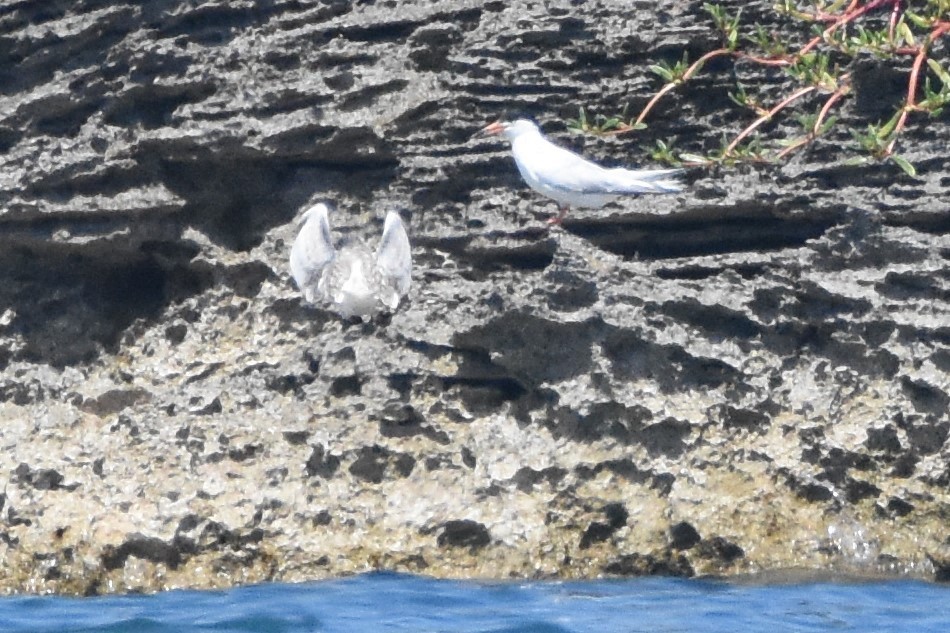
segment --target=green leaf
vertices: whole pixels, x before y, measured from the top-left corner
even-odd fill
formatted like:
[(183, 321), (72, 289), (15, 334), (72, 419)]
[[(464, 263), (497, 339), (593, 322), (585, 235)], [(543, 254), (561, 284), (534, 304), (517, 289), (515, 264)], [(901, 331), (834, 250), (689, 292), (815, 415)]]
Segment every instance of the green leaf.
[[(939, 93), (933, 90), (931, 80), (929, 76), (924, 78), (924, 86), (925, 102), (939, 97)], [(924, 103), (920, 102), (918, 103), (923, 107)]]
[(796, 121), (798, 122), (801, 127), (810, 132), (814, 127), (817, 120), (817, 115), (811, 114), (802, 113), (795, 116)]
[(904, 158), (898, 155), (890, 155), (890, 160), (897, 164), (907, 175), (912, 177), (916, 177), (916, 171), (913, 165), (908, 161)]
[(719, 21), (722, 17), (723, 13), (723, 9), (718, 5), (711, 3), (705, 2), (703, 4), (703, 8), (713, 19)]
[(805, 137), (795, 137), (797, 138), (785, 139), (776, 140), (776, 144), (782, 147), (786, 147), (798, 144), (808, 139)]
[(888, 122), (876, 129), (876, 134), (877, 138), (884, 139), (891, 135), (896, 127), (898, 121), (900, 117), (900, 110), (891, 118)]
[(773, 5), (773, 9), (779, 12), (790, 13), (794, 8), (791, 0), (782, 0), (782, 3), (777, 3)]
[(834, 126), (837, 121), (837, 116), (830, 116), (823, 122), (821, 126), (817, 132), (818, 135), (822, 135), (826, 133), (830, 129)]
[(850, 132), (855, 141), (866, 151), (873, 154), (881, 151), (885, 143), (879, 136), (878, 128), (869, 124), (866, 134), (851, 128)]
[(669, 82), (673, 81), (673, 73), (671, 69), (663, 65), (649, 65), (649, 70), (659, 76), (665, 80)]
[(897, 27), (896, 31), (896, 35), (904, 40), (907, 46), (916, 46), (916, 41), (910, 28), (907, 23), (902, 21)]
[(908, 10), (904, 14), (916, 27), (923, 29), (927, 29), (931, 28), (932, 18), (926, 18)]
[(710, 162), (710, 159), (704, 156), (690, 153), (680, 153), (679, 159), (684, 162), (689, 162), (706, 163)]
[(939, 79), (946, 89), (950, 85), (950, 74), (944, 69), (942, 67), (938, 61), (932, 58), (928, 58), (927, 62), (930, 68)]

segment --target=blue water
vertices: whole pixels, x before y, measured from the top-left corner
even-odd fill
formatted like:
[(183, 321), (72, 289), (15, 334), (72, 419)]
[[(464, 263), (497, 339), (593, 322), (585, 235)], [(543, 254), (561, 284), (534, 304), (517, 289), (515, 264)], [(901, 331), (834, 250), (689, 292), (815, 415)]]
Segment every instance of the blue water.
[(822, 583), (755, 586), (720, 582), (659, 579), (573, 582), (491, 583), (443, 581), (393, 574), (373, 574), (339, 580), (296, 585), (270, 584), (217, 592), (175, 591), (156, 595), (91, 598), (17, 597), (0, 599), (0, 632), (186, 633), (191, 632), (292, 633), (373, 631), (530, 633), (603, 632), (793, 632), (832, 631), (950, 633), (950, 587), (916, 582)]

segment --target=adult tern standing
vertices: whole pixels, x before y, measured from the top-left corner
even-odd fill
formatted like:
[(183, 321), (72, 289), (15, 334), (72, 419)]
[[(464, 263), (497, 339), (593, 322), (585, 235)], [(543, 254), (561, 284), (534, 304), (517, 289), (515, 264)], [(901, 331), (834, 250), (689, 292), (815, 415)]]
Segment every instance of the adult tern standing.
[(480, 130), (480, 134), (500, 134), (511, 142), (512, 155), (523, 178), (532, 189), (556, 201), (559, 206), (559, 214), (547, 222), (559, 225), (571, 207), (599, 208), (623, 195), (674, 193), (682, 190), (682, 184), (674, 178), (684, 171), (680, 169), (636, 170), (621, 168), (604, 168), (552, 142), (544, 137), (536, 124), (526, 118), (512, 121), (497, 120)]

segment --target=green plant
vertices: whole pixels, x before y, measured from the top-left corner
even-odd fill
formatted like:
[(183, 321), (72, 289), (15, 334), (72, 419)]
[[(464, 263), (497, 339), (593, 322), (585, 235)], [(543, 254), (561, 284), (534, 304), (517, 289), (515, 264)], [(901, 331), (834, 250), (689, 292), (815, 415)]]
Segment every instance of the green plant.
[(577, 119), (568, 119), (567, 124), (568, 128), (581, 132), (599, 135), (631, 131), (637, 129), (642, 129), (647, 126), (642, 123), (635, 125), (625, 120), (627, 115), (627, 107), (626, 105), (619, 116), (608, 117), (601, 114), (595, 114), (592, 118), (588, 116), (586, 110), (583, 106), (579, 108), (579, 114)]
[(668, 143), (662, 140), (657, 140), (652, 148), (646, 148), (653, 160), (660, 163), (679, 164), (681, 161), (675, 156), (672, 143)]
[[(755, 23), (748, 34), (742, 34), (741, 11), (732, 17), (719, 4), (703, 4), (722, 38), (721, 46), (690, 62), (686, 56), (674, 64), (660, 64), (649, 68), (665, 82), (634, 119), (627, 120), (625, 111), (621, 117), (602, 117), (593, 125), (576, 125), (576, 129), (595, 134), (620, 134), (642, 129), (649, 114), (666, 94), (693, 78), (712, 59), (724, 56), (783, 69), (795, 86), (773, 106), (767, 106), (740, 84), (729, 96), (734, 102), (753, 111), (757, 117), (730, 140), (724, 139), (720, 148), (706, 155), (680, 154), (677, 161), (702, 165), (748, 161), (777, 161), (826, 134), (838, 120), (832, 113), (852, 92), (852, 65), (861, 53), (898, 65), (903, 57), (912, 59), (905, 98), (890, 120), (869, 125), (864, 132), (851, 131), (864, 155), (857, 160), (890, 160), (912, 177), (916, 172), (910, 162), (896, 153), (897, 142), (913, 114), (939, 115), (950, 100), (950, 74), (931, 54), (936, 42), (950, 33), (950, 0), (920, 0), (911, 11), (902, 0), (780, 0), (773, 9), (790, 19), (812, 25), (813, 37), (793, 51), (778, 37)], [(809, 97), (820, 96), (817, 106), (796, 116), (803, 133), (766, 148), (756, 132), (761, 126)], [(677, 163), (668, 143), (662, 143), (654, 153), (658, 160)], [(885, 26), (876, 26), (867, 16), (883, 10), (890, 10)]]

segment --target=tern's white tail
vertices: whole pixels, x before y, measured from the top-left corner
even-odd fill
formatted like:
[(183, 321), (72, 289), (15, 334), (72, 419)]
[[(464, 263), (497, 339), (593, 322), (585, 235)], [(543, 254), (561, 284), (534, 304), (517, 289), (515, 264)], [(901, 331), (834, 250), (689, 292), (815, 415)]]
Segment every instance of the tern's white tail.
[(680, 169), (644, 170), (633, 170), (621, 168), (607, 170), (614, 178), (613, 186), (618, 193), (675, 193), (683, 190), (683, 184), (676, 178), (685, 171)]

